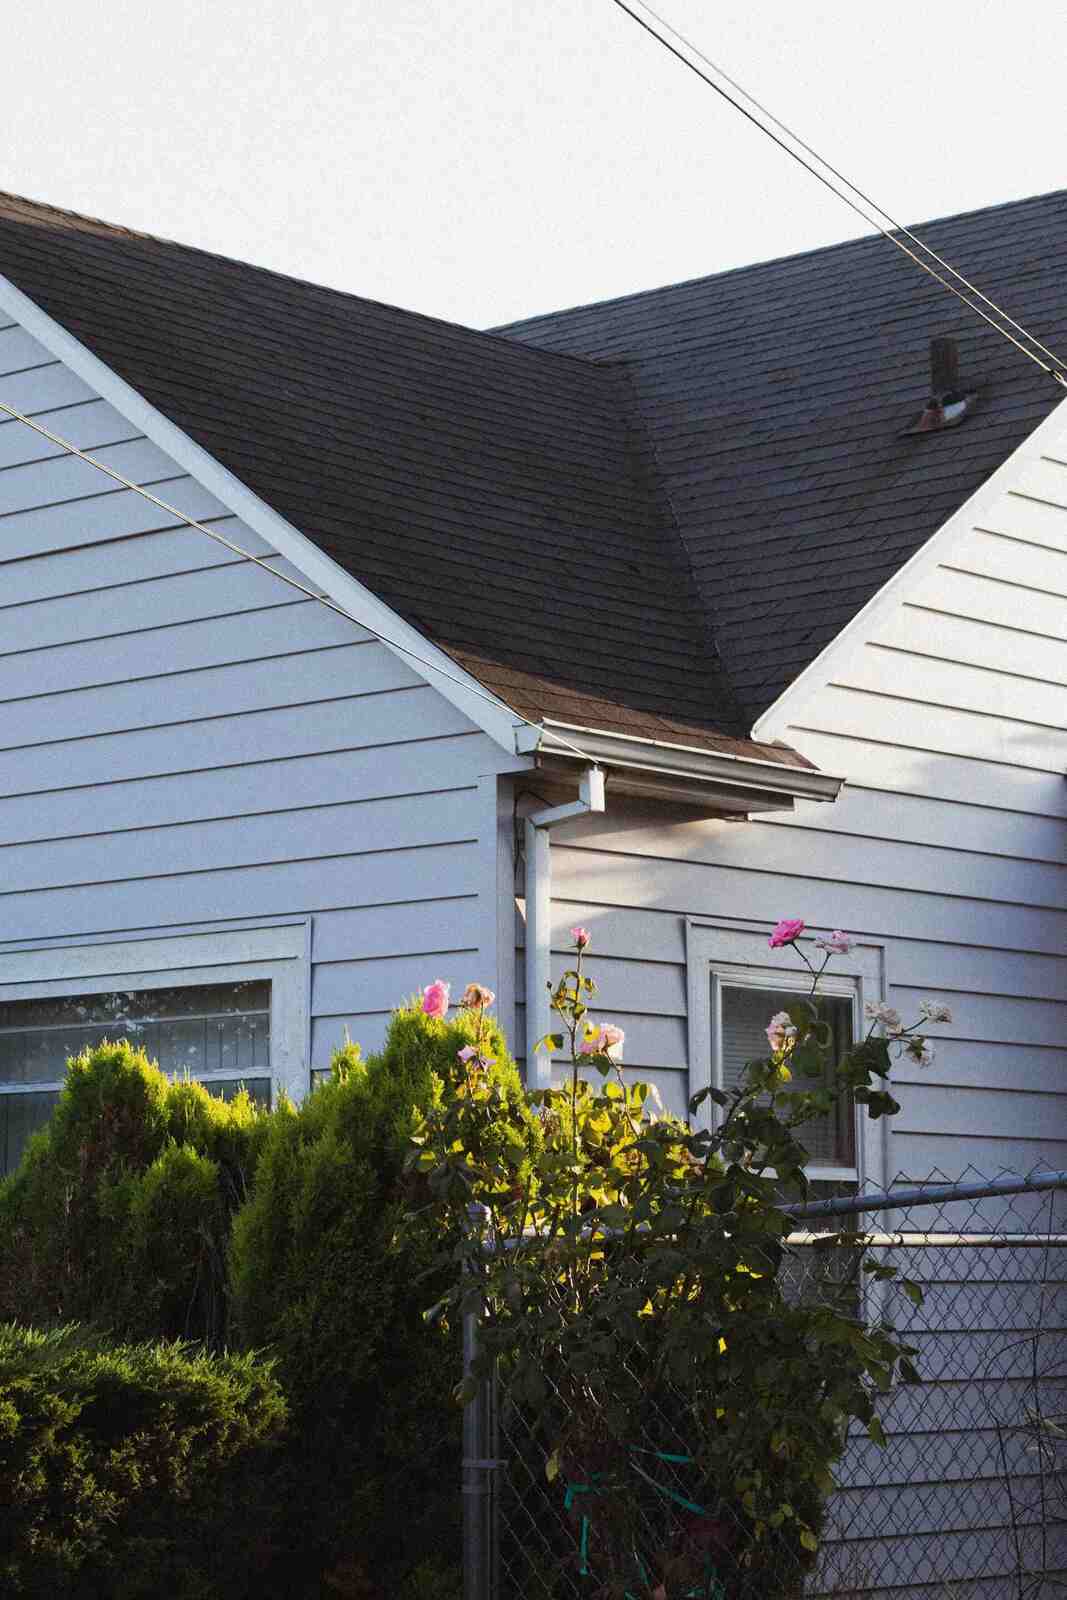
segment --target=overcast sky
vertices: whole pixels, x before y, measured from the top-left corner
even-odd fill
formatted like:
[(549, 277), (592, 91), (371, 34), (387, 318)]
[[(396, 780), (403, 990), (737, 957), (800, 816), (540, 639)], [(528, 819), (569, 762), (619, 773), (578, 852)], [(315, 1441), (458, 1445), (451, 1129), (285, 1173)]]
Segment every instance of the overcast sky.
[[(608, 0), (216, 0), (81, 0), (64, 8), (8, 4), (0, 18), (1, 188), (473, 326), (646, 288), (856, 236), (864, 225), (643, 34)], [(1062, 119), (1067, 5), (976, 0), (895, 0), (891, 3), (798, 0), (652, 0), (662, 13), (902, 220), (914, 221), (1067, 186)]]

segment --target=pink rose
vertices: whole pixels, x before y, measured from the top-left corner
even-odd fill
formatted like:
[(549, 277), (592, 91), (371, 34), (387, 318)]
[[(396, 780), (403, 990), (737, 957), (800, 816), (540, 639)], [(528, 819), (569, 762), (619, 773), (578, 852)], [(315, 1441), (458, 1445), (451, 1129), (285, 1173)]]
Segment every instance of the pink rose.
[(585, 948), (590, 943), (590, 935), (587, 929), (583, 926), (575, 926), (570, 929), (572, 939), (576, 947), (580, 950)]
[(873, 1002), (867, 1001), (864, 1007), (866, 1017), (874, 1024), (880, 1024), (889, 1037), (898, 1037), (904, 1032), (901, 1016), (898, 1010), (882, 1002)]
[(472, 1009), (485, 1009), (492, 1005), (495, 999), (495, 993), (483, 985), (472, 982), (467, 985), (460, 1002), (462, 1007)]
[(794, 943), (805, 928), (805, 921), (798, 919), (781, 919), (776, 925), (768, 941), (769, 948), (776, 948)]
[(442, 980), (437, 979), (423, 990), (422, 1012), (429, 1016), (442, 1019), (446, 1018), (450, 1002), (450, 985)]
[(923, 1036), (915, 1035), (910, 1038), (905, 1046), (906, 1053), (920, 1065), (924, 1067), (931, 1065), (935, 1058), (936, 1053), (934, 1047)]
[(772, 1051), (777, 1052), (781, 1051), (787, 1043), (796, 1037), (797, 1029), (792, 1023), (788, 1013), (782, 1010), (773, 1016), (765, 1031), (769, 1041)]
[(487, 1068), (496, 1064), (496, 1058), (481, 1055), (475, 1045), (468, 1045), (457, 1051), (457, 1057), (462, 1064), (467, 1065), (473, 1060), (476, 1066), (480, 1068)]
[(579, 1054), (605, 1054), (616, 1060), (621, 1060), (621, 1050), (625, 1037), (624, 1031), (616, 1025), (604, 1024), (593, 1036), (586, 1038), (579, 1047)]
[(819, 938), (814, 941), (815, 946), (829, 953), (848, 954), (854, 942), (851, 936), (838, 929), (826, 938)]

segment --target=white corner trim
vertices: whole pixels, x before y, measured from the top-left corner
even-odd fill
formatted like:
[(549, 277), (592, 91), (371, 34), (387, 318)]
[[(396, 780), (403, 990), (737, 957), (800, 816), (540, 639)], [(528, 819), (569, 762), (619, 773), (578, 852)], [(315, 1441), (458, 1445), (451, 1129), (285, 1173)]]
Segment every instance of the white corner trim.
[[(515, 729), (523, 720), (502, 702), (491, 704), (484, 697), (487, 691), (467, 672), (318, 547), (163, 414), (8, 279), (0, 273), (0, 306), (90, 387), (125, 416), (151, 440), (330, 597), (372, 631), (383, 636), (383, 643), (508, 753), (515, 754)], [(405, 652), (413, 651), (429, 665), (426, 672)]]
[(884, 615), (900, 604), (905, 593), (945, 560), (957, 543), (968, 537), (987, 509), (1012, 489), (1023, 463), (1040, 459), (1052, 438), (1062, 441), (1067, 420), (1066, 398), (1051, 413), (951, 517), (947, 520), (883, 586), (763, 714), (753, 726), (752, 738), (764, 741), (783, 738), (814, 695), (821, 691), (837, 668), (839, 660), (863, 644)]

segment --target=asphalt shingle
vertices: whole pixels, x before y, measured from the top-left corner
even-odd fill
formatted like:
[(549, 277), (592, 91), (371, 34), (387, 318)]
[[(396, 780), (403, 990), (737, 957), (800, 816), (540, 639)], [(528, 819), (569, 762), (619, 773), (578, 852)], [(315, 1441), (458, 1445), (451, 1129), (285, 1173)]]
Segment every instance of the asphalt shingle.
[[(541, 348), (627, 367), (723, 663), (750, 725), (1064, 397), (1062, 389), (883, 239), (876, 237), (528, 320), (497, 330)], [(1067, 190), (916, 226), (914, 231), (1067, 360)], [(975, 410), (959, 428), (920, 436), (904, 434), (920, 414), (929, 387), (928, 340), (946, 333), (958, 339), (962, 388), (979, 396)]]
[(0, 196), (0, 271), (234, 474), (518, 712), (742, 753), (767, 754), (749, 741), (714, 652), (693, 577), (667, 507), (627, 372), (409, 313), (11, 196)]
[[(1052, 409), (1063, 391), (881, 239), (868, 239), (478, 333), (21, 199), (0, 194), (0, 270), (239, 478), (521, 715), (804, 764), (794, 753), (745, 739), (752, 722)], [(1051, 345), (1067, 347), (1067, 191), (922, 225), (917, 230)], [(963, 426), (938, 435), (906, 435), (928, 393), (928, 339), (947, 332), (959, 339), (962, 383), (979, 401)]]

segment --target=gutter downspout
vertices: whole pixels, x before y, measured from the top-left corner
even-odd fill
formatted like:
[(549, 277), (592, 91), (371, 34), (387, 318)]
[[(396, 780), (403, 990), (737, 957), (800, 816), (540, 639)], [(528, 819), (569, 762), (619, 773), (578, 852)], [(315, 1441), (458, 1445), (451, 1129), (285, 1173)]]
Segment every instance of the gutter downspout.
[(551, 1061), (547, 1053), (536, 1054), (535, 1045), (551, 1028), (550, 986), (551, 982), (551, 874), (549, 830), (558, 823), (605, 810), (605, 783), (603, 769), (592, 764), (582, 773), (578, 801), (529, 814), (525, 819), (525, 905), (526, 1081), (530, 1087), (545, 1088), (551, 1084)]

